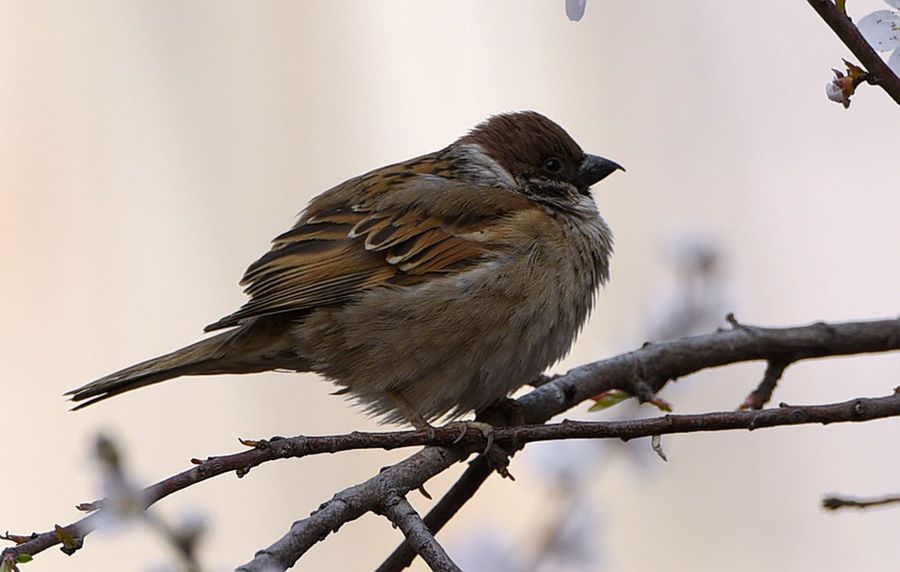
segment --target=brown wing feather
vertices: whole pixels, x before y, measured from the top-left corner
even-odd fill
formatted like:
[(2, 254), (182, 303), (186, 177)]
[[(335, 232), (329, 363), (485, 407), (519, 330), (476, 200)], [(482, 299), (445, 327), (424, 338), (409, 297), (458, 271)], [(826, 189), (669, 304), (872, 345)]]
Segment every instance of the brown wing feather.
[[(251, 299), (236, 312), (206, 327), (207, 331), (233, 326), (246, 319), (259, 316), (298, 311), (347, 302), (364, 291), (384, 285), (395, 287), (420, 283), (429, 275), (458, 272), (476, 263), (496, 247), (484, 230), (511, 212), (528, 206), (527, 200), (511, 193), (490, 193), (500, 197), (472, 213), (471, 198), (483, 189), (434, 175), (432, 171), (412, 177), (404, 176), (398, 184), (395, 165), (349, 181), (315, 199), (295, 227), (274, 239), (272, 249), (249, 267), (241, 282)], [(414, 192), (417, 201), (406, 201), (398, 194)]]

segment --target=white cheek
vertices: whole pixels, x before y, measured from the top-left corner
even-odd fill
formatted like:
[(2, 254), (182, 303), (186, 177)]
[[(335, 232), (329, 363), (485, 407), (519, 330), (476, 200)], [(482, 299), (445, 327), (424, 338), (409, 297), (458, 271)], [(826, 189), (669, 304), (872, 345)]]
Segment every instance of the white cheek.
[(492, 186), (496, 185), (508, 188), (512, 188), (516, 186), (515, 180), (509, 172), (505, 169), (496, 161), (487, 155), (482, 146), (478, 144), (466, 144), (459, 147), (466, 156), (468, 160), (481, 166), (484, 170), (483, 183)]

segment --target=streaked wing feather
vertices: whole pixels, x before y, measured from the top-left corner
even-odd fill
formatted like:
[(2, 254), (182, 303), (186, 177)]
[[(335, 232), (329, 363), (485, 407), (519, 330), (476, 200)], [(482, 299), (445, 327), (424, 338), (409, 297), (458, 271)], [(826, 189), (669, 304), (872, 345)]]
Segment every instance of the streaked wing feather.
[[(251, 299), (236, 312), (208, 326), (207, 331), (233, 326), (248, 318), (279, 313), (300, 311), (349, 301), (364, 291), (384, 285), (399, 287), (420, 283), (431, 277), (460, 271), (480, 261), (495, 246), (481, 235), (472, 233), (490, 226), (512, 211), (525, 207), (525, 200), (514, 197), (472, 212), (471, 197), (483, 190), (446, 179), (440, 185), (437, 176), (429, 175), (420, 194), (423, 199), (412, 203), (396, 200), (393, 193), (407, 193), (417, 185), (417, 177), (404, 177), (405, 183), (392, 191), (384, 181), (396, 167), (387, 167), (382, 177), (370, 175), (349, 181), (316, 199), (293, 228), (274, 239), (272, 249), (248, 268), (241, 282)], [(345, 201), (342, 205), (338, 199), (343, 192)]]

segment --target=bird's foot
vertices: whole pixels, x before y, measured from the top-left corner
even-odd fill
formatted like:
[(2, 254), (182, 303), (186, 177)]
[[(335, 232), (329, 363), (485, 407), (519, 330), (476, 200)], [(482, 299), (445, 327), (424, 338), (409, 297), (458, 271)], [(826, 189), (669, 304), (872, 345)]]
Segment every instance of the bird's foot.
[(458, 421), (449, 423), (443, 428), (459, 428), (460, 432), (453, 444), (458, 444), (463, 440), (470, 429), (474, 429), (480, 432), (486, 442), (485, 446), (479, 455), (492, 469), (498, 472), (502, 477), (514, 480), (508, 469), (509, 461), (509, 455), (503, 448), (498, 445), (494, 445), (494, 426), (490, 424), (476, 420), (477, 421)]
[(482, 422), (477, 421), (457, 421), (449, 423), (443, 427), (446, 429), (453, 428), (459, 430), (459, 434), (452, 444), (455, 445), (461, 442), (465, 437), (469, 429), (474, 429), (480, 432), (482, 436), (487, 442), (482, 454), (486, 454), (489, 449), (493, 446), (493, 433), (494, 429), (491, 424)]

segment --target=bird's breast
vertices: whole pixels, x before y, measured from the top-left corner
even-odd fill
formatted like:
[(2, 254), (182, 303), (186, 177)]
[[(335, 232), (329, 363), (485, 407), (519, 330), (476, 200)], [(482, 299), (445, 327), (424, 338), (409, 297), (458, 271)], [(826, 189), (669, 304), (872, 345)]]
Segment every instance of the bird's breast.
[(374, 289), (360, 296), (355, 303), (314, 312), (298, 331), (317, 370), (343, 385), (372, 411), (396, 418), (386, 394), (399, 395), (425, 418), (434, 419), (448, 413), (454, 415), (488, 406), (529, 381), (566, 354), (589, 313), (597, 287), (605, 280), (608, 248), (601, 239), (603, 225), (583, 227), (578, 221), (562, 220), (536, 214), (529, 224), (513, 220), (507, 243), (464, 272), (435, 278), (412, 286)]

